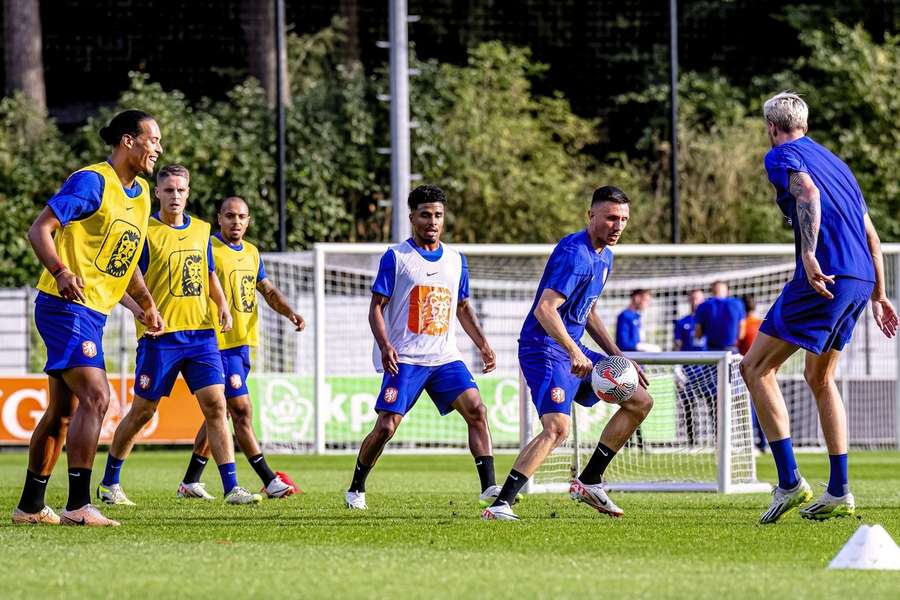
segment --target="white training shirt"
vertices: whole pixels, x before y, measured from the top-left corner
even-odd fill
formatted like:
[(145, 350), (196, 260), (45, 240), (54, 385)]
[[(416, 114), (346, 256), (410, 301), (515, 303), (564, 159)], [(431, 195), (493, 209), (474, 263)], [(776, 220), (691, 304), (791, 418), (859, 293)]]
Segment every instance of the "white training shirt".
[[(389, 248), (386, 253), (392, 253), (395, 272), (393, 290), (384, 309), (384, 315), (388, 339), (396, 350), (401, 363), (425, 366), (436, 366), (463, 359), (456, 345), (457, 310), (463, 265), (462, 254), (442, 243), (442, 256), (436, 262), (424, 259), (409, 240)], [(383, 372), (381, 352), (376, 342), (373, 348), (373, 362), (377, 372)], [(380, 292), (375, 285), (373, 291)]]

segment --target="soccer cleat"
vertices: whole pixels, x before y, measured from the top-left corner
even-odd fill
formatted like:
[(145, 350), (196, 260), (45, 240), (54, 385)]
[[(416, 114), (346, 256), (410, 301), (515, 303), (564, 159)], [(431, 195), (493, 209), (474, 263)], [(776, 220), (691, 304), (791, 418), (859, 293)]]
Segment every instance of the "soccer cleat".
[(60, 525), (60, 517), (48, 506), (44, 506), (41, 510), (36, 513), (28, 513), (21, 510), (17, 507), (12, 511), (12, 524), (39, 524)]
[(813, 498), (813, 493), (811, 488), (805, 479), (801, 477), (799, 483), (793, 488), (787, 491), (777, 486), (773, 492), (773, 498), (769, 509), (760, 516), (759, 524), (768, 524), (777, 522), (781, 516), (802, 504), (809, 501)]
[(602, 483), (598, 484), (584, 484), (577, 478), (572, 481), (570, 488), (570, 495), (573, 500), (584, 503), (592, 507), (599, 512), (614, 517), (620, 517), (624, 515), (624, 511), (615, 504), (609, 497), (603, 487)]
[(496, 506), (490, 506), (484, 509), (481, 515), (481, 520), (520, 520), (518, 516), (514, 513), (508, 503), (504, 502)]
[[(480, 495), (479, 500), (481, 507), (488, 507), (494, 503), (502, 490), (501, 486), (497, 485), (493, 485), (486, 488)], [(513, 502), (514, 505), (521, 501), (524, 497), (519, 492)]]
[(359, 510), (364, 510), (368, 509), (365, 498), (365, 492), (353, 492), (349, 491), (345, 493), (345, 502), (348, 509)]
[(120, 526), (120, 522), (105, 517), (93, 504), (88, 504), (80, 508), (71, 511), (67, 510), (61, 511), (60, 518), (60, 524), (66, 526), (110, 526), (115, 527)]
[(281, 479), (281, 481), (290, 486), (293, 490), (293, 494), (304, 494), (303, 490), (284, 472), (279, 471), (274, 473), (277, 475), (275, 476)]
[(821, 497), (810, 505), (799, 510), (800, 516), (806, 519), (823, 521), (832, 518), (850, 516), (855, 513), (855, 499), (851, 492), (839, 497), (834, 496), (826, 491)]
[(294, 487), (286, 483), (278, 476), (277, 476), (269, 482), (269, 484), (261, 489), (261, 493), (271, 499), (284, 498), (294, 494)]
[(257, 504), (262, 501), (262, 497), (260, 494), (252, 493), (245, 489), (239, 486), (235, 486), (225, 497), (225, 503), (233, 505), (240, 505)]
[(107, 504), (114, 505), (135, 506), (135, 503), (129, 500), (119, 484), (114, 484), (107, 487), (101, 483), (98, 487), (96, 494), (98, 499)]
[(180, 483), (176, 494), (178, 498), (186, 498), (201, 499), (209, 501), (216, 499), (205, 490), (205, 484), (200, 482), (190, 483), (185, 483)]

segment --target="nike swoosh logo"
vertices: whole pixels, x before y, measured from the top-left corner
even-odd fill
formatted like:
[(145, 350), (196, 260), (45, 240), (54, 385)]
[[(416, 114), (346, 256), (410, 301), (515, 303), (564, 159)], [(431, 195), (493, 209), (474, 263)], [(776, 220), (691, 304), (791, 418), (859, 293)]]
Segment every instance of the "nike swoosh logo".
[(514, 480), (514, 481), (518, 481), (520, 479), (516, 476), (512, 475), (510, 475), (510, 478)]
[(125, 209), (126, 211), (130, 211), (133, 210), (134, 207), (132, 206), (130, 207), (126, 207)]
[(74, 477), (80, 477), (80, 473), (69, 473), (69, 476)]
[(435, 272), (431, 273), (426, 273), (426, 276), (430, 277), (435, 275), (439, 272)]
[(599, 448), (597, 449), (604, 457), (608, 457), (609, 455), (608, 453)]
[(85, 525), (85, 519), (83, 518), (79, 521), (77, 521), (71, 518), (67, 517), (65, 517), (67, 521), (77, 525)]
[(47, 483), (48, 480), (46, 479), (42, 480), (38, 479), (35, 479), (35, 481), (41, 484), (43, 484)]
[(187, 239), (188, 236), (186, 236), (178, 238), (179, 241), (183, 241)]
[(483, 464), (483, 462), (481, 461), (475, 463), (476, 466), (482, 466)]
[(262, 460), (262, 457), (260, 457), (253, 461), (253, 464), (256, 464)]

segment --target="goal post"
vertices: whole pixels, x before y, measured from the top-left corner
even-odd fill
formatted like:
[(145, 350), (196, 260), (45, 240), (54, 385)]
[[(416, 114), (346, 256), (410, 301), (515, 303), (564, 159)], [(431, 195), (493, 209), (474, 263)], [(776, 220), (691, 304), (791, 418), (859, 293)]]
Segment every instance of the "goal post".
[[(757, 482), (754, 453), (754, 439), (749, 395), (739, 372), (739, 357), (729, 352), (634, 352), (626, 355), (639, 363), (650, 381), (649, 391), (655, 398), (655, 405), (644, 422), (617, 454), (607, 470), (606, 483), (610, 489), (624, 491), (749, 493), (771, 491), (771, 485)], [(574, 404), (569, 440), (554, 452), (529, 481), (527, 493), (566, 492), (572, 479), (577, 474), (593, 452), (603, 428), (619, 407), (601, 402), (589, 408)], [(531, 440), (540, 427), (533, 408), (522, 412), (522, 440)]]

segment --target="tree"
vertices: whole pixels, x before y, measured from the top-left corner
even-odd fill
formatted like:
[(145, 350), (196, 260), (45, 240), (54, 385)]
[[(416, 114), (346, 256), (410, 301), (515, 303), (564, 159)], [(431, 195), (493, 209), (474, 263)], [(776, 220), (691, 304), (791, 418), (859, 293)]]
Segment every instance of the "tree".
[[(243, 0), (241, 19), (248, 51), (248, 64), (250, 75), (259, 81), (265, 91), (269, 107), (274, 106), (276, 94), (276, 55), (275, 0)], [(286, 106), (290, 105), (291, 99), (288, 82), (287, 49), (285, 44), (282, 53), (283, 74), (285, 83), (282, 95), (282, 101)]]
[(46, 112), (46, 94), (44, 78), (42, 52), (42, 31), (40, 17), (40, 0), (4, 0), (4, 24), (6, 88), (8, 94), (20, 91), (31, 103), (33, 108), (42, 113)]

